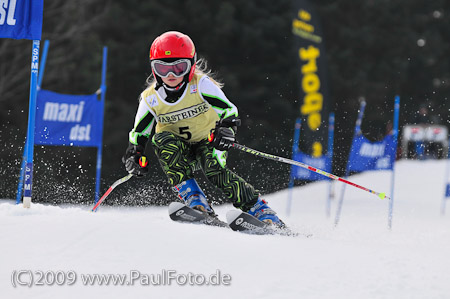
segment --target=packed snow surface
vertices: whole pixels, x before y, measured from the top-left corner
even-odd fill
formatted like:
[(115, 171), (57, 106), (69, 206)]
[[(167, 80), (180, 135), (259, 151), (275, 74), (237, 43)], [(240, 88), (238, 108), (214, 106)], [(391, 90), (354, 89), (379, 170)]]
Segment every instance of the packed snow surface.
[[(297, 237), (270, 235), (261, 236), (238, 233), (225, 228), (175, 223), (169, 219), (166, 207), (100, 207), (96, 214), (83, 206), (52, 206), (34, 203), (28, 210), (8, 199), (0, 200), (0, 240), (1, 244), (0, 265), (0, 282), (1, 298), (258, 298), (450, 298), (450, 203), (445, 215), (440, 215), (445, 182), (445, 161), (401, 161), (396, 164), (393, 220), (392, 229), (388, 229), (388, 201), (347, 185), (340, 223), (334, 227), (335, 211), (343, 183), (334, 183), (330, 217), (325, 213), (329, 182), (320, 182), (294, 188), (291, 212), (287, 212), (288, 190), (263, 196), (290, 227), (301, 234)], [(391, 171), (378, 171), (351, 176), (349, 180), (366, 187), (390, 195)], [(93, 283), (86, 283), (86, 276), (95, 274), (104, 275), (123, 275), (127, 280), (121, 285)], [(232, 205), (216, 206), (216, 211), (222, 220)], [(170, 276), (170, 286), (163, 275)], [(265, 183), (249, 181), (256, 185)], [(51, 277), (58, 274), (56, 281)]]

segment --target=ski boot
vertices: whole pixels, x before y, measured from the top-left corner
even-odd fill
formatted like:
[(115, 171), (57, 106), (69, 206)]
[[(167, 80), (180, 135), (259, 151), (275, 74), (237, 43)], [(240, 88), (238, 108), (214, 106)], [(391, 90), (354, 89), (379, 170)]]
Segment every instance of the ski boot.
[(177, 185), (173, 187), (173, 190), (178, 193), (179, 198), (183, 200), (186, 206), (190, 207), (190, 208), (194, 209), (214, 215), (214, 212), (207, 200), (205, 195), (199, 186), (194, 178), (192, 178)]
[(280, 220), (278, 216), (276, 216), (276, 212), (271, 209), (267, 204), (268, 203), (260, 198), (259, 197), (255, 205), (248, 210), (247, 213), (255, 217), (259, 220), (264, 222), (270, 225), (273, 225), (280, 228), (285, 227), (285, 224)]

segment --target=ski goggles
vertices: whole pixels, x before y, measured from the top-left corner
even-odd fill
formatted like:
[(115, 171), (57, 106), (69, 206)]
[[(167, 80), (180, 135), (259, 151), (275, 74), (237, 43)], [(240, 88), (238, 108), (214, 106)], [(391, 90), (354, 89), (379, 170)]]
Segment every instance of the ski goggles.
[(169, 74), (171, 74), (176, 77), (181, 77), (185, 75), (190, 71), (191, 67), (191, 61), (188, 59), (180, 59), (173, 62), (166, 62), (159, 60), (154, 60), (151, 62), (151, 66), (156, 75), (161, 76), (159, 77), (165, 78), (169, 76)]

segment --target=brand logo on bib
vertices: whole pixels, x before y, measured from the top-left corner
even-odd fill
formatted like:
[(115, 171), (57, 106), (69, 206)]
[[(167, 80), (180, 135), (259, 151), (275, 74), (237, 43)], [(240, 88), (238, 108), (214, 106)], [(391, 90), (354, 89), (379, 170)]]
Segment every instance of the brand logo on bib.
[(149, 107), (154, 107), (158, 105), (158, 102), (155, 95), (152, 95), (145, 98), (146, 102), (151, 106)]
[(210, 107), (208, 103), (203, 103), (193, 106), (180, 110), (165, 114), (162, 114), (158, 116), (158, 122), (163, 124), (174, 123), (175, 123), (181, 120), (186, 119), (193, 118), (208, 111)]

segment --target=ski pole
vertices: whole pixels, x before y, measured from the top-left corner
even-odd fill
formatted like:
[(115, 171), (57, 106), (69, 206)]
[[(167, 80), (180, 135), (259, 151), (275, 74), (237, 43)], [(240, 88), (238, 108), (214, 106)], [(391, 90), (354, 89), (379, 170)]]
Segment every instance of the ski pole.
[(114, 188), (123, 183), (127, 181), (132, 177), (133, 177), (133, 174), (129, 174), (124, 177), (114, 182), (105, 193), (98, 201), (92, 209), (92, 212), (95, 212), (100, 204), (105, 200), (108, 195), (112, 192)]
[(234, 143), (232, 147), (240, 150), (244, 152), (259, 156), (276, 161), (298, 166), (304, 168), (322, 175), (327, 177), (350, 185), (371, 193), (377, 195), (381, 199), (385, 198), (390, 199), (385, 193), (380, 193), (370, 189), (364, 187), (354, 183), (332, 174), (326, 172), (303, 163), (285, 158), (269, 154), (261, 152), (239, 144)]
[[(114, 188), (123, 183), (127, 181), (134, 176), (130, 173), (124, 177), (114, 182), (105, 193), (98, 201), (92, 209), (92, 212), (95, 212), (100, 204), (105, 200), (108, 195), (112, 192)], [(148, 164), (148, 162), (146, 156), (141, 156), (138, 161), (140, 166), (142, 167), (146, 167)]]

